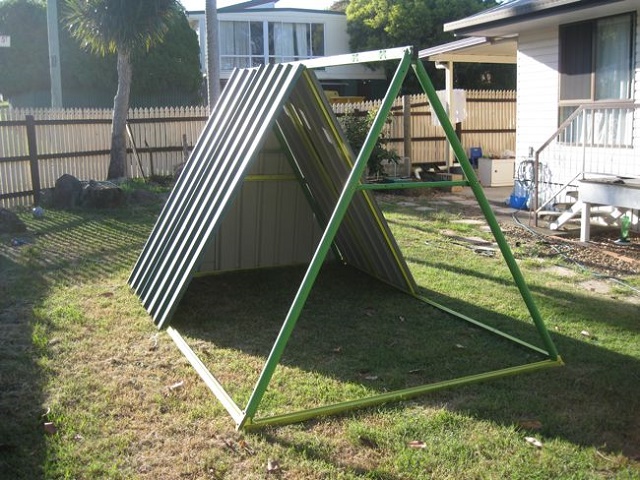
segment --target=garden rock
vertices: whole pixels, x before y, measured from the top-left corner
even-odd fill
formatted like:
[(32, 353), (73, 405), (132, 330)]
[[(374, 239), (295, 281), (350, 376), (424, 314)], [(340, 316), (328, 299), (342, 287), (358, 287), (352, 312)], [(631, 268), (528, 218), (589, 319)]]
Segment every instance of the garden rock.
[(128, 198), (128, 203), (136, 205), (152, 205), (157, 203), (162, 200), (158, 194), (148, 190), (136, 189), (129, 193)]
[(116, 208), (121, 206), (124, 202), (124, 192), (116, 185), (110, 182), (104, 182), (90, 181), (85, 184), (82, 190), (82, 207), (101, 209)]
[(56, 180), (55, 188), (53, 194), (53, 207), (59, 209), (71, 209), (79, 206), (82, 194), (82, 183), (75, 177), (69, 174), (65, 174)]
[(0, 234), (5, 233), (21, 233), (27, 231), (26, 225), (18, 218), (16, 214), (6, 209), (2, 208), (0, 211)]

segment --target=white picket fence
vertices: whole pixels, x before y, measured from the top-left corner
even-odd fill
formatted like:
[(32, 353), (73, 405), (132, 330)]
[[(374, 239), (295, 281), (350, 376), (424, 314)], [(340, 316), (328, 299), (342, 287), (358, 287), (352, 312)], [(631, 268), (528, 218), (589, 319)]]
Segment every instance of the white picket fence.
[[(109, 151), (111, 140), (111, 109), (70, 109), (62, 110), (40, 109), (0, 109), (0, 196), (0, 206), (6, 207), (32, 203), (28, 193), (33, 191), (27, 131), (25, 117), (33, 116), (35, 123), (35, 138), (41, 189), (50, 188), (62, 174), (67, 173), (82, 179), (106, 179), (109, 160)], [(176, 166), (184, 160), (183, 139), (188, 147), (194, 146), (208, 115), (207, 107), (178, 107), (170, 108), (132, 109), (127, 119), (132, 136), (127, 143), (132, 152), (128, 157), (128, 176), (135, 177), (154, 175), (172, 175)]]
[[(32, 204), (33, 183), (26, 123), (26, 116), (33, 116), (38, 169), (41, 189), (53, 187), (57, 178), (66, 172), (84, 180), (106, 178), (109, 160), (110, 136), (112, 111), (108, 109), (0, 109), (0, 207)], [(128, 157), (128, 176), (171, 175), (177, 165), (183, 161), (183, 135), (187, 146), (193, 147), (206, 121), (208, 114), (207, 107), (154, 108), (132, 109), (127, 116), (132, 137), (129, 141), (129, 149), (135, 147), (136, 155), (132, 152)], [(515, 91), (466, 91), (466, 118), (458, 128), (464, 148), (481, 147), (485, 154), (501, 155), (506, 150), (515, 150)], [(411, 163), (429, 163), (445, 161), (448, 155), (448, 146), (441, 128), (434, 121), (425, 95), (412, 95), (403, 100), (410, 102), (410, 131), (405, 132), (402, 98), (396, 99), (386, 134), (390, 141), (390, 146), (402, 157), (410, 156), (405, 151), (405, 135), (411, 138)], [(364, 112), (379, 107), (381, 101), (370, 101), (354, 104), (336, 104), (332, 107), (338, 115), (357, 110)]]
[[(473, 147), (480, 147), (485, 155), (502, 156), (506, 152), (515, 152), (516, 120), (516, 91), (481, 91), (466, 91), (466, 117), (460, 126), (461, 141), (467, 152)], [(450, 152), (442, 129), (437, 123), (424, 93), (395, 99), (391, 120), (385, 133), (390, 140), (391, 147), (402, 157), (410, 157), (412, 164), (444, 162)], [(381, 101), (367, 101), (355, 104), (337, 104), (332, 107), (338, 115), (356, 111), (366, 112), (380, 107)], [(403, 116), (403, 103), (408, 101), (410, 105), (410, 132), (405, 132)], [(411, 137), (411, 155), (406, 154), (404, 144), (405, 134)]]

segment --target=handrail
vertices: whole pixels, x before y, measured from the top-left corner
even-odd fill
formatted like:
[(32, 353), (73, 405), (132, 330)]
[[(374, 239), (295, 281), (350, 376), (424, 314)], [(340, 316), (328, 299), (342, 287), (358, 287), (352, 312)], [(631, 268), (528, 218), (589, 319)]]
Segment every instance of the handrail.
[[(533, 184), (534, 184), (533, 195), (532, 210), (537, 213), (534, 216), (534, 222), (537, 227), (538, 221), (537, 212), (542, 208), (538, 206), (539, 199), (539, 180), (540, 154), (556, 140), (569, 126), (573, 124), (574, 120), (588, 111), (604, 110), (609, 109), (638, 109), (640, 105), (634, 103), (632, 99), (624, 101), (602, 101), (580, 105), (570, 116), (562, 122), (554, 132), (534, 153)], [(568, 184), (562, 188), (552, 197), (545, 202), (545, 205), (568, 186)], [(586, 148), (586, 133), (583, 133), (584, 137), (584, 148)], [(586, 121), (584, 127), (586, 129)], [(579, 173), (574, 179), (579, 176)]]
[(536, 156), (552, 143), (555, 138), (563, 132), (573, 121), (577, 117), (586, 110), (610, 109), (617, 108), (639, 108), (633, 101), (603, 101), (594, 103), (580, 105), (571, 115), (564, 120), (556, 130), (535, 152)]

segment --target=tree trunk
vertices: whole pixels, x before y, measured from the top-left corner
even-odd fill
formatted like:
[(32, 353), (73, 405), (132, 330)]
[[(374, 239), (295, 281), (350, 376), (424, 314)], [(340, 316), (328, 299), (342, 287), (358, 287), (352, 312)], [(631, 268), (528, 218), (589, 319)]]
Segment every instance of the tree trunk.
[(208, 90), (208, 101), (210, 112), (220, 95), (220, 64), (219, 53), (218, 30), (218, 21), (216, 0), (206, 0), (205, 9), (206, 41), (207, 82)]
[(129, 102), (132, 73), (132, 69), (129, 52), (119, 50), (117, 56), (118, 87), (114, 100), (111, 140), (111, 148), (110, 161), (107, 179), (112, 179), (121, 178), (126, 176), (126, 158), (127, 154), (126, 145), (126, 122), (129, 106)]

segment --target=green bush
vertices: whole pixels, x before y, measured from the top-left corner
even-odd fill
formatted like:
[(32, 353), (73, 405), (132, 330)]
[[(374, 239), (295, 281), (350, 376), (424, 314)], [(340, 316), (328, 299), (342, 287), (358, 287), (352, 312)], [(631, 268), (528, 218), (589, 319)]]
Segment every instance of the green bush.
[[(351, 147), (357, 155), (360, 151), (365, 141), (374, 120), (377, 110), (375, 109), (367, 112), (362, 112), (355, 110), (347, 113), (339, 117), (339, 121), (342, 126)], [(368, 174), (372, 176), (382, 176), (386, 175), (383, 162), (392, 163), (397, 163), (400, 157), (394, 150), (387, 147), (389, 141), (388, 134), (384, 128), (375, 145), (367, 164), (368, 168)], [(391, 120), (387, 120), (388, 125)]]

